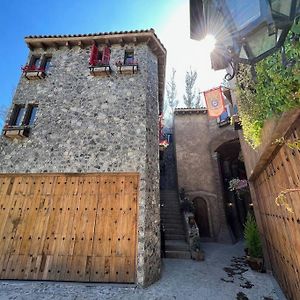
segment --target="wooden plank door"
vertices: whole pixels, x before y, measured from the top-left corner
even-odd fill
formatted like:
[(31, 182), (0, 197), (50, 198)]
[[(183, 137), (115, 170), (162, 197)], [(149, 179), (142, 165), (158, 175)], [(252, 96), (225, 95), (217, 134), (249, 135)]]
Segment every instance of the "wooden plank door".
[(137, 212), (138, 184), (139, 176), (135, 173), (103, 173), (95, 174), (0, 174), (0, 279), (54, 280), (73, 281), (112, 282), (135, 282), (136, 276)]

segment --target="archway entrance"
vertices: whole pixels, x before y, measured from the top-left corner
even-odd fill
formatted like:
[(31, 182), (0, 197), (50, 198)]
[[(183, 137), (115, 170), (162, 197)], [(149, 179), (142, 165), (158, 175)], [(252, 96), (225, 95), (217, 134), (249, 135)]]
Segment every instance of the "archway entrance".
[(197, 225), (198, 225), (200, 237), (211, 237), (210, 232), (209, 220), (207, 203), (203, 198), (199, 197), (198, 197), (194, 199), (195, 213), (195, 217)]
[[(240, 140), (236, 139), (225, 143), (218, 147), (216, 151), (218, 153), (218, 157), (223, 186), (223, 194), (227, 221), (231, 229), (234, 236), (237, 240), (243, 238), (243, 234), (244, 224), (246, 220), (247, 212), (252, 209), (252, 203), (249, 189), (247, 185), (247, 178), (239, 141)], [(237, 186), (241, 183), (245, 182), (245, 186), (240, 189), (232, 189), (233, 186)]]

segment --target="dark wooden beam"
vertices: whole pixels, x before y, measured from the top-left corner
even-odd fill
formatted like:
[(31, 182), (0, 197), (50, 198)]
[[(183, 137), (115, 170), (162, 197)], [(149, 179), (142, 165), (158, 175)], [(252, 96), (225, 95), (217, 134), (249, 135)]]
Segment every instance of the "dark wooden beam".
[(54, 48), (57, 50), (59, 49), (59, 44), (55, 42), (52, 43)]
[(78, 45), (82, 50), (84, 47), (84, 45), (82, 41), (78, 41)]
[(28, 43), (28, 49), (29, 47), (30, 51), (34, 51), (34, 46), (33, 48), (32, 44)]
[(45, 43), (41, 42), (40, 44), (42, 49), (45, 51), (47, 50), (47, 45)]
[(111, 47), (111, 42), (107, 37), (104, 41), (104, 42), (107, 47)]
[(69, 49), (71, 49), (71, 45), (69, 41), (66, 41), (65, 46)]

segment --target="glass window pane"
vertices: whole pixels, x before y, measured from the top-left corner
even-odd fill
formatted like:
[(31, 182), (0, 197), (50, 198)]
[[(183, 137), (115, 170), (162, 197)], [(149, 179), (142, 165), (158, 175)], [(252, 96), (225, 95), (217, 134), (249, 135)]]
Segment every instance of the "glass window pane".
[(46, 72), (48, 70), (50, 66), (51, 58), (49, 57), (48, 56), (45, 60), (44, 67)]
[(127, 64), (133, 64), (134, 60), (134, 52), (132, 51), (125, 51), (125, 55), (124, 62), (125, 66)]
[(29, 120), (28, 125), (33, 125), (34, 123), (34, 122), (36, 115), (37, 111), (37, 107), (35, 106), (33, 107), (32, 107), (28, 120)]
[(17, 126), (21, 126), (25, 110), (25, 108), (23, 107), (18, 107), (17, 109), (16, 107), (15, 119), (13, 123), (11, 124)]
[(232, 17), (234, 21), (238, 31), (242, 30), (243, 29), (248, 25), (253, 22), (261, 16), (260, 5), (260, 0), (250, 0), (252, 1), (246, 0), (225, 0), (226, 3)]
[(40, 58), (35, 58), (33, 62), (33, 65), (37, 67), (39, 67), (40, 63)]
[(285, 1), (279, 0), (271, 0), (271, 7), (274, 12), (288, 16), (290, 15), (291, 6), (292, 4), (292, 0), (283, 0)]
[(271, 49), (276, 46), (276, 41), (277, 35), (275, 34), (269, 36), (269, 32), (267, 26), (264, 27), (258, 30), (247, 38), (247, 42), (250, 49), (255, 58), (256, 57)]

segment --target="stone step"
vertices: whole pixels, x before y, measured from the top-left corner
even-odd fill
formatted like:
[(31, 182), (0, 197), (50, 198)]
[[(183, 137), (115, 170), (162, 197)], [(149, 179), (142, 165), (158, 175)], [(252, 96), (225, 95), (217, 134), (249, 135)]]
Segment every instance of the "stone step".
[(179, 221), (182, 222), (182, 217), (179, 215), (161, 215), (161, 219), (164, 220), (172, 222), (173, 220), (179, 222)]
[(177, 234), (165, 233), (165, 240), (185, 240), (185, 235), (183, 234)]
[(179, 235), (177, 234), (182, 235), (183, 235), (185, 234), (183, 229), (179, 229), (175, 228), (176, 229), (171, 229), (167, 227), (166, 229), (165, 227), (165, 235), (172, 234)]
[(174, 251), (166, 250), (165, 253), (165, 257), (168, 258), (185, 259), (191, 259), (191, 255), (189, 251)]
[(169, 214), (177, 214), (182, 215), (180, 209), (172, 209), (162, 208), (161, 211), (161, 213), (168, 215)]
[(178, 205), (179, 206), (173, 205), (165, 205), (160, 208), (163, 210), (176, 210), (180, 211), (180, 206)]
[(161, 212), (161, 216), (162, 218), (167, 217), (165, 218), (172, 217), (178, 217), (182, 219), (182, 215), (178, 212), (177, 213), (175, 212)]
[(178, 200), (175, 198), (160, 198), (160, 203), (163, 204), (174, 204), (178, 205), (180, 204)]
[(163, 224), (169, 224), (167, 223), (176, 224), (180, 224), (184, 223), (182, 221), (182, 217), (180, 216), (176, 217), (172, 216), (166, 217), (161, 216), (161, 221), (162, 219)]
[(184, 227), (183, 224), (179, 223), (171, 223), (167, 222), (169, 223), (163, 223), (163, 226), (167, 229), (179, 229), (183, 230)]
[(189, 246), (185, 241), (179, 240), (167, 240), (165, 243), (165, 250), (180, 251), (189, 251)]

